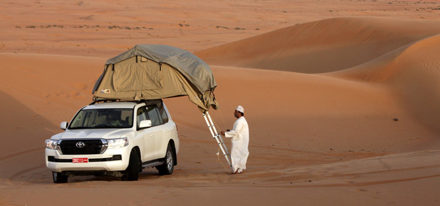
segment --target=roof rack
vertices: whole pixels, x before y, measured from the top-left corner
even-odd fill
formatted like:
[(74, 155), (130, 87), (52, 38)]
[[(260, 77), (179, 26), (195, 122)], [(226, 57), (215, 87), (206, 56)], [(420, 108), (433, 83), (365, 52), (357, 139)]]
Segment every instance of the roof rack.
[(112, 99), (93, 99), (93, 103), (92, 101), (89, 105), (92, 105), (98, 103), (118, 102), (128, 102), (141, 103), (145, 103), (147, 105), (151, 105), (155, 104), (159, 105), (163, 103), (162, 99), (148, 100), (130, 100)]

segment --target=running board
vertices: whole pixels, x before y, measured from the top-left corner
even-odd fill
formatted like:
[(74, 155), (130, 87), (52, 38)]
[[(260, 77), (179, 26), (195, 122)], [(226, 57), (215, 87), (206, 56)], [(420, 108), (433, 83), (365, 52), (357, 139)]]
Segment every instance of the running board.
[(146, 168), (159, 166), (165, 163), (165, 160), (162, 158), (160, 159), (149, 161), (142, 163), (142, 168)]

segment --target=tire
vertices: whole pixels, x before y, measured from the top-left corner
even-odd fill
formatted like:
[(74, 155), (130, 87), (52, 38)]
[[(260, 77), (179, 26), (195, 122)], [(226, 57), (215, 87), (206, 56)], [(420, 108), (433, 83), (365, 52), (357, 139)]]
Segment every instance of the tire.
[(64, 174), (66, 173), (58, 172), (52, 172), (53, 182), (56, 183), (67, 183), (68, 181), (68, 175)]
[(129, 164), (127, 168), (124, 172), (122, 178), (122, 180), (127, 181), (134, 181), (138, 180), (139, 176), (139, 173), (142, 169), (141, 161), (139, 152), (136, 150), (132, 150), (132, 151), (130, 155)]
[(175, 163), (175, 159), (174, 150), (170, 144), (169, 144), (167, 148), (167, 150), (165, 158), (165, 162), (161, 165), (155, 168), (159, 169), (158, 170), (160, 175), (171, 175), (173, 172)]

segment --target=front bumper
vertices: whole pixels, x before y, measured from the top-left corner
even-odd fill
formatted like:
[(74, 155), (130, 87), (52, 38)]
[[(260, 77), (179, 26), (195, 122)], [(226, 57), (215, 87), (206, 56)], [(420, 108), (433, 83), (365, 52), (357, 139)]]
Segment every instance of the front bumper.
[[(114, 149), (110, 149), (106, 150), (103, 154), (79, 155), (62, 155), (59, 151), (45, 148), (45, 160), (47, 168), (52, 171), (57, 172), (80, 171), (121, 171), (125, 170), (128, 166), (129, 162), (130, 151), (127, 146), (126, 148)], [(74, 158), (88, 158), (88, 162), (84, 163), (73, 163), (72, 160)]]

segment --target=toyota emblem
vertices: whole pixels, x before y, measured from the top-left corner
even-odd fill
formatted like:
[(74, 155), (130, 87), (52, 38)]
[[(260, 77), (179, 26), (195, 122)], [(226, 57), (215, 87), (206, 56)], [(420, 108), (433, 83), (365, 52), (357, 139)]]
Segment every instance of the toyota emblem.
[(81, 141), (77, 141), (79, 142), (76, 142), (75, 146), (80, 149), (85, 147), (85, 143)]

